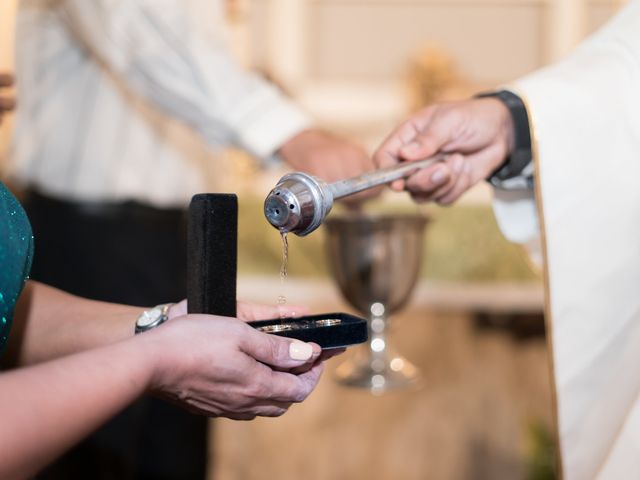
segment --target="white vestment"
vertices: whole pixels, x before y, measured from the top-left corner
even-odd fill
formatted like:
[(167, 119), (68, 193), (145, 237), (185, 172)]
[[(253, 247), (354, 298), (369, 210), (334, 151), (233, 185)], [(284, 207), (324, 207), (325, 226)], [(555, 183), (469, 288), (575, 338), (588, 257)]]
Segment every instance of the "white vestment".
[(619, 479), (640, 478), (640, 1), (632, 1), (611, 22), (581, 45), (571, 56), (556, 64), (515, 82), (512, 87), (526, 102), (532, 126), (534, 150), (537, 209), (531, 198), (515, 193), (497, 193), (496, 212), (500, 226), (508, 237), (522, 242), (528, 240), (539, 224), (546, 261), (547, 316), (553, 360), (562, 471), (564, 480)]

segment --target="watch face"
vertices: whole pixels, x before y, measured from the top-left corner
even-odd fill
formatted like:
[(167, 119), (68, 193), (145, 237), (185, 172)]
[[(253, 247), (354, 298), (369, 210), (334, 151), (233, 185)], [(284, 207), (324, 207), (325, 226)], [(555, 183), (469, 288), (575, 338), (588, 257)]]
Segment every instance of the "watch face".
[(162, 307), (154, 307), (153, 309), (146, 311), (138, 318), (137, 325), (138, 327), (143, 328), (147, 327), (151, 325), (158, 320), (159, 317), (162, 316)]

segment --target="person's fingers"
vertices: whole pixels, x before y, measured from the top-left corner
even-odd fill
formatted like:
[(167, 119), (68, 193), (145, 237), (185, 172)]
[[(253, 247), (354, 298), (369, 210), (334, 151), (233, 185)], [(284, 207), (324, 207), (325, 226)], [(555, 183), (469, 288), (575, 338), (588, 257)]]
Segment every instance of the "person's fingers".
[(450, 166), (444, 162), (434, 166), (420, 170), (406, 180), (406, 190), (413, 194), (417, 193), (423, 195), (430, 195), (438, 189), (453, 181), (453, 177)]
[(347, 348), (333, 348), (329, 349), (323, 350), (320, 356), (313, 364), (307, 364), (290, 370), (289, 373), (292, 373), (298, 375), (305, 373), (317, 366), (317, 364), (322, 363), (328, 360), (345, 352)]
[(281, 402), (269, 399), (265, 400), (259, 399), (259, 400), (251, 402), (251, 404), (243, 409), (233, 411), (233, 413), (240, 415), (249, 415), (269, 417), (275, 417), (280, 416), (285, 413), (294, 402)]
[(474, 154), (465, 157), (464, 167), (460, 175), (460, 180), (453, 189), (447, 192), (436, 192), (436, 201), (444, 206), (453, 203), (469, 189), (480, 181), (488, 177), (502, 162), (505, 155), (505, 151), (502, 145), (496, 144)]
[(299, 380), (305, 385), (312, 390), (318, 382), (321, 375), (324, 370), (324, 362), (318, 359), (315, 363), (295, 368), (288, 372), (289, 373), (296, 375)]
[(434, 195), (434, 199), (438, 204), (446, 206), (451, 204), (460, 198), (472, 185), (470, 174), (471, 170), (471, 165), (468, 161), (464, 163), (463, 170), (458, 176), (454, 185), (446, 192), (437, 193)]
[(257, 360), (278, 370), (286, 370), (294, 368), (307, 363), (312, 363), (320, 356), (321, 350), (317, 344), (307, 343), (292, 339), (267, 334), (254, 330), (249, 327), (246, 333), (242, 334), (239, 344), (241, 351)]
[(262, 417), (278, 417), (287, 412), (291, 404), (287, 404), (287, 406), (283, 407), (276, 405), (268, 405), (252, 408), (247, 412), (233, 412), (225, 413), (224, 416), (231, 419), (236, 420), (249, 421), (254, 419), (259, 416)]
[(262, 402), (265, 405), (252, 405), (240, 410), (234, 410), (230, 411), (225, 409), (220, 409), (217, 404), (210, 405), (206, 403), (198, 404), (186, 404), (182, 402), (173, 401), (173, 404), (177, 405), (191, 413), (201, 415), (212, 417), (218, 417), (222, 416), (236, 420), (253, 420), (256, 416), (273, 417), (277, 417), (283, 415), (288, 409), (292, 403), (270, 401)]
[(0, 97), (0, 112), (5, 112), (10, 111), (14, 109), (16, 105), (16, 102), (14, 98), (8, 97)]
[(14, 83), (14, 79), (13, 75), (10, 74), (5, 72), (1, 72), (3, 73), (0, 73), (0, 87), (9, 87), (13, 85)]
[(378, 168), (386, 168), (397, 164), (400, 160), (400, 152), (404, 144), (399, 133), (404, 128), (406, 128), (405, 125), (402, 125), (397, 129), (385, 140), (374, 154), (373, 158), (374, 162)]
[(287, 407), (283, 407), (275, 405), (271, 405), (260, 407), (252, 408), (252, 412), (255, 416), (266, 417), (277, 417), (281, 416), (286, 413), (290, 405), (289, 403)]
[(460, 154), (450, 154), (440, 165), (442, 173), (438, 175), (435, 173), (430, 175), (426, 171), (422, 179), (418, 176), (413, 183), (407, 185), (407, 189), (414, 199), (418, 198), (422, 201), (434, 200), (448, 193), (455, 185), (462, 171), (464, 164), (464, 157)]
[(256, 388), (255, 398), (269, 399), (269, 401), (283, 403), (299, 403), (305, 400), (315, 387), (323, 370), (322, 363), (318, 363), (313, 365), (311, 369), (297, 375), (289, 372), (274, 371), (270, 370), (266, 383), (258, 385)]
[(324, 362), (317, 361), (310, 370), (300, 374), (297, 377), (301, 383), (305, 386), (309, 393), (307, 395), (311, 393), (317, 384), (324, 370)]
[[(394, 165), (404, 160), (401, 154), (402, 149), (408, 144), (410, 144), (418, 133), (416, 121), (408, 121), (395, 129), (380, 146), (374, 154), (373, 160), (378, 169), (386, 168)], [(392, 190), (400, 192), (406, 189), (406, 183), (404, 179), (399, 179), (390, 183), (389, 186)]]
[(438, 109), (435, 107), (427, 107), (397, 127), (392, 131), (378, 148), (374, 154), (373, 159), (378, 168), (383, 168), (391, 166), (401, 161), (401, 152), (403, 148), (412, 143), (416, 136), (425, 130)]
[(390, 188), (395, 191), (400, 192), (405, 190), (406, 184), (406, 183), (404, 179), (400, 179), (395, 181), (390, 184)]
[(462, 118), (456, 111), (450, 110), (444, 110), (439, 115), (435, 115), (424, 129), (417, 133), (410, 143), (404, 146), (400, 152), (401, 157), (409, 161), (415, 161), (430, 157), (443, 150), (444, 146), (456, 138), (461, 128)]

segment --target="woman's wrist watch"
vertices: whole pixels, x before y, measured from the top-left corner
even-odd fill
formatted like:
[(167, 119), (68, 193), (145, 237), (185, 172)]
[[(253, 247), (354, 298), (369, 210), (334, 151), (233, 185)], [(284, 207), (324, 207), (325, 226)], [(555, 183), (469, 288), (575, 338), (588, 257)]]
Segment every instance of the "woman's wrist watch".
[(174, 304), (170, 303), (158, 305), (148, 310), (143, 311), (136, 321), (135, 326), (135, 334), (137, 334), (153, 329), (168, 320), (168, 314), (170, 307)]

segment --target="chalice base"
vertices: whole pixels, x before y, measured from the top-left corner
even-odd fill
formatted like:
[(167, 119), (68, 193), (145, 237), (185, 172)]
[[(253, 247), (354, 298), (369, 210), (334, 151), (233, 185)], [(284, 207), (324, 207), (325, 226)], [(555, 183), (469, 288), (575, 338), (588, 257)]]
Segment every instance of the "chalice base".
[(342, 385), (367, 389), (373, 394), (379, 395), (389, 391), (404, 389), (415, 389), (419, 387), (421, 378), (418, 369), (409, 361), (397, 354), (389, 352), (372, 352), (368, 344), (357, 348), (354, 357), (345, 361), (337, 367), (335, 374), (336, 380)]

